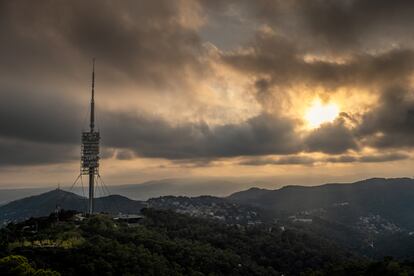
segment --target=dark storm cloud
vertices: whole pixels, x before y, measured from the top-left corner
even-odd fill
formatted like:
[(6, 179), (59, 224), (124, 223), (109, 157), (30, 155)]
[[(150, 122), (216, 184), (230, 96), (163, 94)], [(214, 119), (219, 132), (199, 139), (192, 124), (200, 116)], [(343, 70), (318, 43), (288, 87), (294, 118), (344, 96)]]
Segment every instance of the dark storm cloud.
[[(300, 52), (296, 44), (287, 38), (276, 35), (259, 34), (252, 44), (252, 51), (246, 52), (240, 52), (236, 51), (222, 54), (223, 61), (230, 65), (235, 69), (244, 72), (257, 75), (259, 78), (255, 85), (260, 102), (264, 101), (264, 96), (272, 92), (272, 86), (286, 86), (304, 83), (315, 85), (321, 85), (328, 88), (335, 88), (343, 86), (353, 86), (368, 87), (395, 84), (405, 82), (413, 71), (414, 67), (414, 52), (410, 49), (397, 49), (382, 53), (375, 54), (363, 53), (355, 53), (346, 61), (342, 63), (321, 60), (311, 61), (307, 61), (303, 59), (304, 52)], [(263, 74), (267, 78), (260, 78)]]
[(264, 0), (259, 0), (252, 3), (247, 2), (246, 8), (251, 9), (253, 14), (262, 22), (274, 27), (285, 35), (292, 37), (299, 42), (301, 47), (318, 52), (349, 52), (371, 48), (377, 49), (383, 47), (389, 47), (396, 43), (404, 45), (412, 39), (414, 20), (414, 3), (409, 0), (398, 0), (394, 1), (382, 0), (318, 0), (314, 1), (300, 0), (287, 1), (279, 0), (274, 1)]
[[(404, 39), (408, 36), (413, 34), (412, 27), (414, 23), (413, 15), (414, 13), (414, 3), (409, 0), (399, 0), (395, 1), (379, 0), (336, 1), (332, 0), (325, 0), (321, 1), (297, 1), (296, 4), (300, 7), (300, 15), (302, 15), (304, 25), (309, 27), (311, 34), (316, 36), (327, 44), (333, 44), (334, 47), (342, 49), (357, 45), (364, 46), (366, 41), (370, 40), (375, 43), (381, 43), (381, 40), (396, 39)], [(391, 41), (384, 41), (389, 43)]]
[(388, 154), (381, 154), (377, 155), (363, 156), (360, 158), (359, 159), (360, 162), (386, 162), (391, 161), (404, 160), (409, 158), (410, 156), (406, 154), (396, 153), (392, 153)]
[[(277, 115), (263, 113), (238, 124), (226, 124), (212, 127), (203, 122), (184, 123), (175, 125), (157, 117), (150, 117), (145, 115), (137, 116), (130, 113), (124, 113), (103, 111), (99, 114), (103, 138), (102, 142), (104, 147), (118, 149), (115, 153), (105, 153), (107, 157), (114, 156), (119, 159), (130, 159), (136, 156), (145, 157), (155, 157), (171, 159), (189, 159), (230, 157), (243, 155), (282, 154), (294, 153), (301, 150), (300, 140), (294, 128), (295, 122), (288, 118), (284, 118)], [(81, 127), (87, 127), (88, 113), (81, 109), (73, 102), (57, 97), (40, 98), (29, 94), (25, 97), (21, 97), (19, 93), (7, 91), (1, 93), (0, 110), (0, 138), (14, 139), (25, 142), (34, 148), (28, 152), (38, 153), (39, 163), (42, 158), (47, 162), (57, 153), (53, 148), (58, 146), (62, 148), (62, 159), (73, 160), (73, 156), (69, 156), (63, 153), (79, 147)], [(12, 150), (3, 150), (9, 147), (2, 143), (2, 158), (12, 160), (15, 164), (20, 157), (22, 165), (33, 159), (17, 154)], [(53, 149), (49, 153), (46, 149), (48, 144)], [(19, 150), (16, 143), (14, 150)]]
[(201, 72), (199, 58), (203, 51), (200, 39), (192, 25), (187, 26), (180, 21), (187, 14), (182, 14), (180, 5), (173, 1), (69, 1), (59, 1), (44, 0), (35, 2), (31, 1), (19, 0), (15, 1), (2, 1), (0, 55), (2, 62), (0, 69), (4, 74), (16, 75), (30, 77), (44, 75), (61, 78), (66, 73), (66, 78), (75, 77), (82, 60), (90, 60), (93, 56), (99, 60), (102, 80), (114, 81), (124, 75), (132, 80), (157, 85), (171, 85), (186, 81), (180, 77), (188, 69)]
[(133, 150), (138, 156), (151, 157), (158, 157), (172, 159), (191, 159), (203, 157), (231, 157), (243, 155), (284, 154), (300, 151), (300, 142), (294, 130), (294, 122), (286, 118), (264, 113), (239, 124), (227, 124), (212, 127), (203, 122), (174, 125), (158, 118), (139, 117), (126, 114), (106, 114), (104, 119), (105, 139), (105, 145), (112, 147), (127, 148)]
[(354, 162), (369, 163), (374, 163), (385, 162), (403, 160), (408, 159), (411, 157), (409, 155), (401, 153), (395, 152), (397, 153), (390, 153), (380, 154), (368, 155), (356, 156), (344, 155), (332, 157), (329, 157), (323, 160), (327, 161), (325, 162), (336, 163), (350, 163)]
[(371, 146), (379, 148), (394, 148), (412, 146), (414, 145), (414, 93), (402, 87), (394, 87), (385, 90), (381, 95), (380, 100), (378, 105), (363, 116), (360, 124), (356, 130), (356, 133), (367, 140), (367, 143)]
[(240, 165), (252, 166), (275, 165), (312, 165), (316, 163), (352, 163), (356, 162), (363, 163), (376, 163), (403, 160), (409, 159), (411, 157), (409, 155), (400, 153), (385, 153), (387, 154), (363, 155), (359, 156), (343, 155), (330, 157), (320, 158), (315, 158), (307, 156), (291, 155), (293, 156), (285, 156), (277, 158), (250, 158), (245, 160), (238, 163)]
[(80, 147), (80, 134), (82, 126), (82, 115), (86, 115), (85, 110), (81, 111), (75, 103), (58, 95), (48, 94), (40, 98), (38, 93), (22, 93), (13, 89), (9, 89), (4, 87), (0, 87), (0, 166), (19, 165), (29, 165), (48, 164), (71, 161), (79, 159)]
[(355, 138), (351, 130), (345, 126), (345, 121), (341, 118), (334, 121), (336, 122), (322, 124), (320, 127), (314, 130), (306, 137), (304, 142), (307, 146), (307, 150), (311, 152), (315, 152), (316, 151), (331, 154), (336, 154), (343, 153), (349, 150), (357, 150), (358, 146)]
[(60, 144), (51, 145), (46, 143), (37, 143), (14, 139), (8, 139), (0, 138), (0, 166), (25, 165), (29, 165), (50, 164), (71, 161), (79, 159), (79, 148)]
[(77, 105), (69, 99), (65, 99), (52, 93), (48, 94), (43, 94), (40, 98), (38, 93), (24, 93), (18, 90), (10, 89), (4, 87), (0, 87), (0, 137), (14, 138), (31, 142), (48, 143), (52, 144), (71, 143), (75, 143), (79, 141), (78, 134), (82, 126), (82, 115), (86, 115), (85, 111), (81, 112)]

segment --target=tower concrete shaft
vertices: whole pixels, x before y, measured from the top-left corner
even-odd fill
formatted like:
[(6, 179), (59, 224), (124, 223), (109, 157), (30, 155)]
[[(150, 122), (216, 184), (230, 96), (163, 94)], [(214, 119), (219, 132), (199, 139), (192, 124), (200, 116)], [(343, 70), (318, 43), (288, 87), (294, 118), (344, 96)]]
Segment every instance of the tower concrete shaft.
[(93, 214), (94, 210), (94, 178), (95, 176), (93, 172), (90, 172), (89, 175), (89, 191), (88, 208), (88, 212), (89, 214)]

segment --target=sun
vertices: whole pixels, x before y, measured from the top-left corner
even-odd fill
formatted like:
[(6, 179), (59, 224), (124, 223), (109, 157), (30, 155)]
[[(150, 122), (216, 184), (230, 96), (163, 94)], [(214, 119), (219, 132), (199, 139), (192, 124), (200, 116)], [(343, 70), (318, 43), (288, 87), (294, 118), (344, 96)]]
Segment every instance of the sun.
[(338, 116), (340, 111), (339, 112), (339, 107), (335, 104), (334, 103), (322, 104), (320, 100), (315, 100), (308, 110), (307, 110), (305, 114), (305, 118), (307, 122), (309, 128), (316, 128), (320, 126), (321, 124), (334, 121)]

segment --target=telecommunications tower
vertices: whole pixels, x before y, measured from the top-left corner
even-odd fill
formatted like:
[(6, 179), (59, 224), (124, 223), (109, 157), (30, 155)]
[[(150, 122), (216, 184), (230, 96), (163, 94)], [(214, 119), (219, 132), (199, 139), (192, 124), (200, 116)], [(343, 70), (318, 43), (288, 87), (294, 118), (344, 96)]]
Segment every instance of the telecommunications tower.
[(95, 131), (95, 106), (94, 99), (95, 77), (95, 59), (93, 59), (92, 82), (91, 96), (90, 109), (90, 120), (89, 131), (82, 132), (81, 162), (81, 170), (80, 175), (89, 175), (89, 189), (88, 212), (89, 214), (93, 214), (94, 210), (94, 201), (95, 181), (95, 177), (99, 176), (99, 147), (100, 135), (99, 131)]

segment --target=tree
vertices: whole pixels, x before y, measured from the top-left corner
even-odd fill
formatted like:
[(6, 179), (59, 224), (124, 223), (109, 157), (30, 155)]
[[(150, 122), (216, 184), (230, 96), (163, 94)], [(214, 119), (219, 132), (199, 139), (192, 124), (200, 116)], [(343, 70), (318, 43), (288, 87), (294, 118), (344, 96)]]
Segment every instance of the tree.
[(0, 270), (2, 275), (13, 276), (58, 276), (61, 274), (55, 271), (40, 269), (36, 269), (31, 266), (28, 261), (26, 257), (18, 255), (11, 255), (0, 259)]

